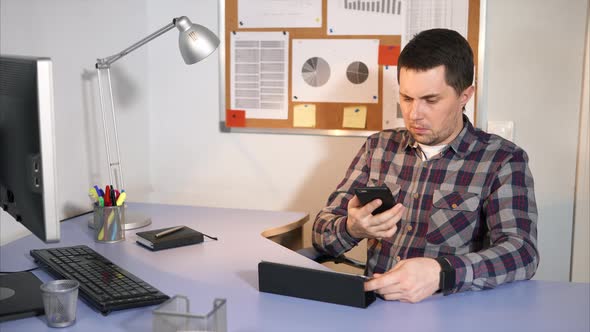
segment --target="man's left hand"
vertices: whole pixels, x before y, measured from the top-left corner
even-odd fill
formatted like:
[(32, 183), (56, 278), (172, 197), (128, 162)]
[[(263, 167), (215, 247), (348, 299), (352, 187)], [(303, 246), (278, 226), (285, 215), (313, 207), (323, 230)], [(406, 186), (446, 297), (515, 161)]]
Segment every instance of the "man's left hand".
[(431, 258), (412, 258), (398, 262), (394, 268), (382, 274), (374, 274), (372, 279), (365, 283), (365, 291), (374, 291), (382, 296), (385, 300), (398, 300), (404, 302), (408, 302), (415, 303), (419, 302), (435, 293), (439, 288), (439, 277), (441, 268), (438, 262)]

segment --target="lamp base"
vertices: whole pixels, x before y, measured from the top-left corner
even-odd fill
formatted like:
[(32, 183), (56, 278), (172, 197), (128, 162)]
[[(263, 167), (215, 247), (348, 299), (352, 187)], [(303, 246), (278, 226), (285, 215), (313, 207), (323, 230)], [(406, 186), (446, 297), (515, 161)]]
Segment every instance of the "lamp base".
[[(144, 215), (136, 211), (132, 211), (126, 210), (125, 215), (124, 229), (127, 230), (136, 229), (144, 227), (150, 225), (152, 222), (151, 218)], [(94, 219), (92, 218), (88, 220), (88, 227), (94, 229)]]

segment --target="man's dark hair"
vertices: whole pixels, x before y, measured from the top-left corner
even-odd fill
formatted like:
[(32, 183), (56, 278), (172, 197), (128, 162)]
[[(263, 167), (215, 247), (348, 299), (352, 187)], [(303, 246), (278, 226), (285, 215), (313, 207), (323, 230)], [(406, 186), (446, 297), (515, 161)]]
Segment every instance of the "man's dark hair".
[(398, 61), (398, 84), (399, 82), (400, 72), (402, 68), (410, 69), (420, 71), (425, 71), (443, 65), (445, 69), (445, 81), (450, 86), (459, 94), (472, 85), (474, 72), (473, 52), (466, 39), (457, 32), (453, 30), (445, 29), (431, 29), (423, 31), (418, 34), (405, 46), (400, 54)]

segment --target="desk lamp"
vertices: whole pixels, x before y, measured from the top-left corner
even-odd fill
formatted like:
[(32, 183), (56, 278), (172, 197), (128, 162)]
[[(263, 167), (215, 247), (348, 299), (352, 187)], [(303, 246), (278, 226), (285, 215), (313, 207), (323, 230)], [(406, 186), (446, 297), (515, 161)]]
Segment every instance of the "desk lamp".
[[(118, 60), (154, 39), (169, 31), (175, 27), (179, 29), (179, 44), (180, 52), (186, 64), (193, 64), (202, 60), (215, 51), (219, 44), (219, 39), (213, 32), (201, 25), (192, 23), (187, 17), (183, 16), (172, 19), (173, 22), (163, 27), (155, 32), (118, 53), (104, 58), (97, 59), (96, 67), (99, 87), (100, 103), (109, 171), (110, 183), (115, 185), (116, 188), (124, 189), (123, 174), (121, 162), (114, 104), (110, 70), (111, 65)], [(134, 218), (132, 214), (127, 214), (125, 225), (125, 229), (130, 229), (142, 227), (150, 224), (152, 220), (143, 218)], [(113, 157), (110, 150), (109, 131), (107, 127), (106, 113), (109, 106), (111, 115), (114, 141), (116, 155)], [(106, 82), (108, 88), (110, 103), (104, 101), (104, 96), (102, 76), (106, 74)]]

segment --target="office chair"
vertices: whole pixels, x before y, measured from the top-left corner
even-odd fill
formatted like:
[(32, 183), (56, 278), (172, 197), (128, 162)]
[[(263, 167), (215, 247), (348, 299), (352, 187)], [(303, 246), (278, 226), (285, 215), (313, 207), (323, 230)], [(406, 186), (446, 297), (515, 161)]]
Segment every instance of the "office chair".
[(336, 257), (325, 254), (319, 252), (313, 247), (308, 247), (297, 250), (296, 252), (302, 255), (319, 263), (332, 262), (336, 264), (343, 264), (364, 270), (365, 268), (365, 263), (351, 258), (347, 257), (343, 254)]

